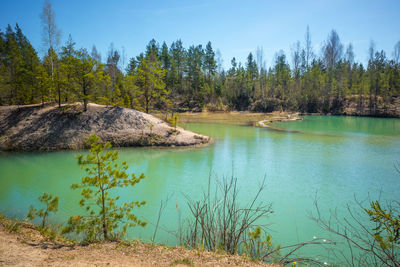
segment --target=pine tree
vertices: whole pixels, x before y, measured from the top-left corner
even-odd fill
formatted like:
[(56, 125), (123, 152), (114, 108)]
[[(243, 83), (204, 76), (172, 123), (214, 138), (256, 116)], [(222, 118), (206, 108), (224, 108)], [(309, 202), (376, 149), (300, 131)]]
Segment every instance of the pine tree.
[(75, 48), (75, 43), (72, 38), (70, 34), (69, 37), (65, 45), (66, 46), (61, 47), (60, 58), (60, 71), (63, 75), (63, 82), (62, 82), (64, 90), (65, 96), (65, 101), (67, 102), (72, 100), (79, 99), (78, 95), (77, 86), (77, 68), (79, 64), (79, 59), (75, 56), (77, 56)]
[(204, 51), (201, 45), (193, 46), (189, 47), (187, 54), (187, 75), (188, 81), (190, 85), (190, 89), (187, 93), (187, 97), (188, 101), (194, 101), (198, 105), (202, 106), (204, 103), (204, 97), (205, 93), (204, 89), (204, 75), (202, 71), (203, 67), (203, 63)]
[(41, 62), (38, 57), (37, 53), (28, 40), (20, 28), (17, 23), (15, 28), (16, 38), (20, 48), (22, 58), (21, 67), (21, 94), (21, 102), (24, 104), (28, 104), (35, 103), (39, 95), (37, 88), (37, 78)]
[(84, 111), (87, 111), (87, 106), (88, 102), (91, 98), (92, 90), (99, 78), (99, 74), (95, 68), (96, 62), (88, 53), (86, 49), (81, 49), (76, 52), (78, 60), (76, 63), (77, 65), (75, 69), (76, 71), (76, 77), (77, 83), (80, 89), (80, 93), (79, 94), (81, 100), (82, 98), (84, 105)]
[(187, 61), (185, 47), (184, 49), (183, 44), (181, 40), (180, 39), (172, 43), (170, 50), (170, 52), (172, 56), (174, 66), (174, 70), (176, 70), (176, 73), (172, 73), (170, 77), (178, 78), (172, 82), (177, 88), (177, 90), (176, 90), (179, 94), (183, 94), (184, 92), (183, 78), (185, 70), (186, 62)]
[(143, 103), (145, 112), (148, 113), (155, 103), (159, 101), (165, 101), (167, 97), (168, 93), (165, 87), (164, 79), (165, 75), (165, 70), (161, 68), (161, 63), (154, 52), (150, 52), (150, 54), (146, 54), (146, 57), (140, 60), (137, 70), (136, 84), (138, 88), (137, 91), (137, 96), (140, 101), (138, 102)]
[(9, 24), (6, 30), (6, 52), (5, 65), (7, 74), (6, 79), (6, 85), (9, 89), (9, 104), (24, 104), (21, 98), (22, 84), (22, 76), (21, 78), (23, 60), (20, 48), (15, 34)]
[[(103, 151), (111, 148), (111, 144), (108, 142), (103, 145), (99, 137), (95, 135), (91, 135), (86, 142), (90, 145), (90, 154), (77, 156), (78, 164), (85, 169), (87, 176), (81, 178), (81, 183), (72, 185), (72, 189), (81, 189), (82, 198), (79, 203), (81, 207), (85, 207), (87, 213), (84, 215), (69, 217), (68, 225), (63, 231), (64, 233), (75, 232), (79, 234), (83, 232), (87, 241), (95, 241), (101, 239), (108, 240), (116, 238), (122, 238), (125, 234), (128, 227), (139, 226), (145, 226), (147, 223), (139, 219), (132, 213), (133, 208), (140, 207), (146, 203), (145, 201), (137, 201), (128, 203), (118, 204), (119, 196), (114, 197), (116, 190), (120, 188), (133, 187), (146, 177), (142, 174), (138, 177), (133, 174), (129, 176), (126, 172), (129, 167), (126, 162), (118, 163), (118, 151)], [(123, 230), (117, 232), (121, 225)]]
[(215, 53), (212, 48), (211, 42), (209, 41), (206, 46), (204, 57), (204, 68), (206, 73), (206, 77), (209, 83), (211, 83), (211, 77), (215, 74), (217, 66), (216, 65), (215, 57)]
[(57, 196), (53, 197), (52, 194), (43, 193), (38, 199), (39, 199), (39, 201), (45, 205), (45, 208), (40, 209), (38, 210), (31, 205), (29, 209), (29, 212), (27, 216), (30, 220), (32, 220), (37, 216), (41, 217), (42, 218), (41, 227), (43, 229), (45, 228), (47, 223), (48, 217), (51, 213), (57, 213), (58, 211), (59, 198)]

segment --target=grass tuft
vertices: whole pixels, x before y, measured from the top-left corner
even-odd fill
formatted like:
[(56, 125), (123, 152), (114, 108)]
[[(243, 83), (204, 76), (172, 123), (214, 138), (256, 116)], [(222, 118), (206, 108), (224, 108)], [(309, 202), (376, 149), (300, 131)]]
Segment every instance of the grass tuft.
[(193, 261), (188, 258), (182, 258), (184, 259), (180, 259), (174, 260), (171, 264), (172, 266), (179, 265), (194, 266), (194, 265)]

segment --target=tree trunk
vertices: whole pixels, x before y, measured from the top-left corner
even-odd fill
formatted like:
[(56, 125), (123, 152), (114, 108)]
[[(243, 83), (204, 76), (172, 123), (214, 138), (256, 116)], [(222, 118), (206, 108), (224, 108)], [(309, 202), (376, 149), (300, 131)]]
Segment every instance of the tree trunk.
[(84, 83), (83, 88), (83, 96), (84, 100), (83, 98), (84, 106), (84, 112), (88, 111), (87, 110), (87, 103), (88, 105), (87, 100), (87, 96), (86, 83)]
[(47, 215), (48, 215), (48, 212), (46, 211), (43, 217), (42, 224), (42, 229), (44, 229)]
[(104, 190), (102, 190), (102, 212), (103, 228), (104, 240), (108, 240), (108, 235), (106, 222), (105, 207), (105, 201)]
[(57, 85), (58, 97), (58, 105), (60, 109), (61, 107), (61, 92), (60, 87), (61, 86)]
[[(108, 234), (106, 222), (105, 205), (105, 198), (104, 189), (102, 185), (100, 185), (100, 189), (102, 194), (102, 222), (103, 230), (104, 240), (108, 240)], [(100, 170), (101, 166), (98, 153), (97, 154), (97, 163), (98, 179), (101, 179), (101, 174)]]

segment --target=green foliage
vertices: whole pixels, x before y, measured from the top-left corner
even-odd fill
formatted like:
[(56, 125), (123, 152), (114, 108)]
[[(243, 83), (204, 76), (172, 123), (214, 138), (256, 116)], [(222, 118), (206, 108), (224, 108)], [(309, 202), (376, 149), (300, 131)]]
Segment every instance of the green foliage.
[[(292, 54), (293, 67), (289, 65), (290, 59), (281, 51), (277, 53), (271, 67), (267, 71), (262, 56), (262, 49), (257, 51), (255, 56), (251, 52), (243, 64), (232, 59), (232, 67), (225, 72), (221, 67), (221, 60), (209, 41), (205, 47), (201, 45), (192, 45), (185, 49), (181, 40), (174, 41), (169, 48), (165, 42), (160, 46), (153, 38), (146, 47), (146, 51), (130, 59), (125, 73), (120, 68), (121, 53), (111, 46), (106, 62), (102, 64), (100, 55), (94, 46), (90, 54), (85, 48), (77, 49), (71, 37), (58, 53), (50, 46), (44, 58), (40, 61), (35, 50), (17, 24), (13, 30), (9, 25), (4, 32), (0, 32), (0, 105), (58, 102), (61, 108), (62, 102), (82, 101), (86, 111), (87, 103), (91, 101), (101, 104), (124, 106), (147, 112), (158, 110), (165, 112), (173, 110), (181, 111), (185, 110), (200, 111), (204, 107), (211, 111), (232, 109), (265, 112), (285, 110), (302, 112), (342, 114), (348, 111), (344, 107), (350, 107), (353, 115), (397, 116), (396, 98), (400, 97), (400, 61), (388, 59), (384, 52), (372, 49), (367, 67), (355, 62), (351, 44), (343, 57), (343, 46), (337, 33), (333, 31), (329, 34), (320, 57), (315, 57), (311, 46), (302, 47), (299, 40)], [(306, 44), (310, 45), (311, 40), (307, 40)]]
[(6, 224), (4, 225), (6, 230), (10, 232), (11, 233), (19, 233), (20, 231), (20, 224), (17, 222), (12, 222), (8, 224)]
[(166, 120), (170, 125), (176, 129), (176, 128), (178, 121), (179, 117), (178, 114), (173, 114), (171, 118), (167, 118)]
[(55, 241), (55, 240), (58, 236), (57, 231), (51, 227), (44, 227), (46, 228), (41, 228), (40, 231), (41, 235), (46, 238), (46, 239), (51, 241)]
[(65, 233), (74, 232), (78, 234), (83, 233), (86, 241), (93, 241), (101, 239), (108, 240), (115, 238), (122, 238), (125, 234), (128, 227), (139, 226), (145, 226), (146, 222), (140, 220), (132, 212), (135, 207), (140, 207), (146, 203), (145, 201), (125, 203), (118, 204), (119, 197), (115, 191), (119, 188), (132, 187), (146, 177), (142, 173), (138, 178), (133, 173), (130, 177), (126, 172), (129, 167), (126, 162), (118, 163), (118, 151), (103, 151), (112, 147), (110, 143), (101, 144), (99, 137), (93, 134), (88, 138), (87, 142), (90, 147), (90, 154), (77, 156), (78, 162), (81, 168), (85, 169), (87, 176), (82, 177), (80, 184), (74, 184), (70, 187), (74, 189), (81, 189), (81, 194), (82, 198), (79, 202), (80, 206), (85, 208), (87, 214), (78, 216), (72, 216), (68, 221), (68, 226), (62, 231)]
[(371, 221), (377, 223), (377, 227), (373, 230), (375, 231), (374, 237), (375, 239), (383, 250), (391, 249), (392, 251), (395, 246), (400, 244), (400, 214), (394, 214), (393, 211), (388, 211), (381, 207), (380, 201), (372, 201), (370, 205), (370, 209), (364, 209), (370, 217)]
[(165, 70), (161, 67), (161, 63), (155, 54), (150, 52), (146, 54), (146, 56), (140, 60), (137, 69), (135, 81), (137, 88), (136, 92), (136, 96), (142, 105), (147, 114), (153, 108), (155, 103), (161, 101), (165, 101), (168, 92), (165, 87), (164, 79), (165, 75)]
[(42, 220), (41, 227), (43, 230), (46, 226), (47, 220), (50, 213), (56, 213), (58, 212), (58, 208), (59, 200), (58, 196), (53, 197), (51, 194), (43, 193), (44, 194), (38, 197), (39, 201), (45, 205), (45, 207), (38, 210), (31, 205), (29, 208), (29, 212), (27, 216), (30, 220), (32, 220), (37, 216), (38, 216), (43, 219)]
[(263, 235), (261, 228), (258, 225), (253, 232), (249, 232), (248, 235), (249, 239), (244, 243), (243, 253), (249, 257), (254, 260), (264, 260), (268, 259), (269, 262), (278, 262), (281, 257), (279, 252), (281, 248), (278, 244), (278, 246), (274, 247), (271, 241), (271, 236), (267, 235)]

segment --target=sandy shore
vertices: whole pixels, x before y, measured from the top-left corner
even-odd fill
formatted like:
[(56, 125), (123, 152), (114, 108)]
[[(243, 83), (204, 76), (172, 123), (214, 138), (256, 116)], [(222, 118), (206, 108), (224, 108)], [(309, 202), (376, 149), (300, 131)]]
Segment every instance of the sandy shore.
[(79, 245), (56, 239), (52, 241), (42, 236), (38, 230), (32, 225), (25, 223), (19, 223), (13, 227), (14, 222), (3, 218), (0, 221), (0, 266), (73, 266), (77, 267), (86, 266), (196, 266), (253, 266), (280, 267), (277, 265), (271, 265), (260, 262), (255, 262), (236, 255), (219, 254), (200, 250), (189, 250), (179, 247), (170, 247), (159, 245), (148, 244), (136, 241), (132, 242), (109, 242), (97, 243), (86, 246)]
[(39, 105), (32, 105), (19, 107), (15, 106), (0, 106), (0, 151), (50, 151), (68, 149), (81, 149), (85, 147), (85, 140), (93, 133), (101, 137), (103, 141), (110, 141), (114, 147), (143, 146), (197, 146), (207, 144), (211, 141), (209, 137), (191, 132), (179, 127), (174, 128), (162, 120), (151, 115), (130, 109), (117, 107), (110, 107), (89, 103), (87, 112), (83, 112), (83, 108), (80, 104), (64, 105), (61, 109), (55, 105), (43, 107)]
[(297, 113), (293, 113), (295, 114), (283, 114), (279, 116), (275, 116), (268, 119), (262, 120), (257, 123), (257, 126), (267, 128), (274, 130), (277, 130), (282, 131), (282, 130), (275, 127), (271, 126), (271, 123), (278, 122), (293, 121), (302, 120)]

